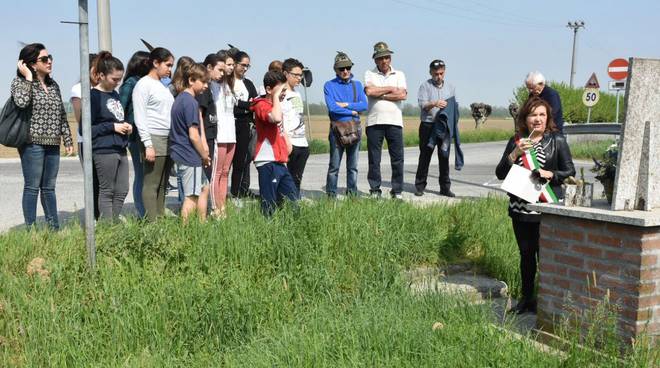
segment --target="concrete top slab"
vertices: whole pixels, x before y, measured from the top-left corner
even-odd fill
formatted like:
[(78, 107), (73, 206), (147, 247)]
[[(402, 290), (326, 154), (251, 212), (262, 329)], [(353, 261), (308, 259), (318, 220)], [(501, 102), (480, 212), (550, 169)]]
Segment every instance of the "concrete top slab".
[(528, 205), (529, 208), (542, 213), (578, 218), (616, 223), (627, 225), (643, 227), (651, 227), (660, 226), (660, 209), (656, 209), (651, 211), (614, 211), (610, 209), (610, 205), (604, 200), (596, 200), (592, 203), (592, 207), (566, 207), (562, 204), (534, 204)]

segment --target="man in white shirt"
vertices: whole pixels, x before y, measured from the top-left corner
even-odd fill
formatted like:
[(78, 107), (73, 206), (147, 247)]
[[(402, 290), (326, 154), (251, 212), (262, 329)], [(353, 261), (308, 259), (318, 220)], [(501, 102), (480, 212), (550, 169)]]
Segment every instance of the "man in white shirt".
[(377, 67), (365, 72), (365, 92), (368, 98), (369, 107), (368, 111), (366, 132), (367, 136), (368, 158), (368, 180), (370, 187), (370, 194), (374, 197), (380, 197), (382, 193), (380, 188), (381, 182), (380, 164), (383, 139), (387, 141), (392, 170), (391, 187), (391, 198), (402, 199), (404, 161), (403, 144), (403, 126), (402, 103), (407, 97), (407, 89), (405, 76), (403, 72), (391, 67), (391, 57), (393, 53), (385, 42), (379, 42), (374, 45), (374, 52), (372, 56)]

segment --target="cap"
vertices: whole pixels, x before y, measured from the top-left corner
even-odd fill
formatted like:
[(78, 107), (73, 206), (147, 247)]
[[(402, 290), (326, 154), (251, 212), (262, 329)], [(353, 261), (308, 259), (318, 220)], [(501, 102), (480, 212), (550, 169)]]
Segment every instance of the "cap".
[(375, 59), (393, 54), (393, 51), (391, 51), (386, 43), (381, 41), (382, 42), (377, 42), (374, 46), (374, 52), (372, 56), (373, 59)]
[(335, 69), (343, 67), (350, 67), (354, 65), (350, 58), (349, 58), (347, 54), (341, 51), (337, 51), (337, 55), (335, 56), (334, 67)]

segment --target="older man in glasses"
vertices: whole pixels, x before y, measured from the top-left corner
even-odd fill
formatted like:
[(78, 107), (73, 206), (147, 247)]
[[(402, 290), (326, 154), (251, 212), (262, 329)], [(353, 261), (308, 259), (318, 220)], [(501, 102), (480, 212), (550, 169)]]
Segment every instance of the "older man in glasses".
[(326, 182), (326, 194), (331, 198), (335, 198), (337, 194), (337, 184), (342, 155), (346, 152), (347, 184), (346, 195), (357, 195), (357, 167), (360, 143), (360, 139), (350, 145), (345, 146), (338, 142), (333, 131), (333, 124), (345, 122), (356, 122), (358, 126), (360, 122), (359, 113), (367, 109), (367, 100), (361, 83), (354, 79), (351, 71), (353, 64), (348, 55), (342, 52), (338, 52), (335, 58), (334, 67), (336, 78), (326, 82), (324, 86), (325, 102), (328, 108), (331, 122), (331, 130), (329, 134), (330, 150), (330, 159)]
[(529, 97), (537, 96), (546, 101), (551, 107), (553, 119), (559, 131), (563, 134), (563, 127), (564, 123), (560, 96), (558, 92), (549, 86), (547, 86), (545, 77), (538, 70), (528, 73), (525, 79), (525, 83), (529, 93)]
[(369, 163), (368, 178), (371, 196), (377, 198), (381, 197), (381, 178), (380, 165), (383, 141), (387, 141), (392, 171), (390, 196), (395, 199), (402, 199), (404, 163), (402, 102), (407, 98), (407, 88), (405, 75), (402, 71), (396, 70), (391, 66), (391, 57), (393, 53), (385, 42), (379, 42), (374, 45), (373, 58), (377, 67), (372, 70), (367, 70), (365, 74), (365, 91), (368, 98), (369, 107), (366, 130), (367, 134), (368, 156)]

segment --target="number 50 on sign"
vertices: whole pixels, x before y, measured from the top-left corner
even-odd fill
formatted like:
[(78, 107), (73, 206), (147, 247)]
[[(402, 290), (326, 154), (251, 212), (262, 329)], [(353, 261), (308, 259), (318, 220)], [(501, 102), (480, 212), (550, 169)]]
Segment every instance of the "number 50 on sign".
[(598, 103), (600, 94), (598, 89), (592, 88), (586, 88), (582, 96), (582, 101), (584, 105), (588, 107), (592, 107)]

